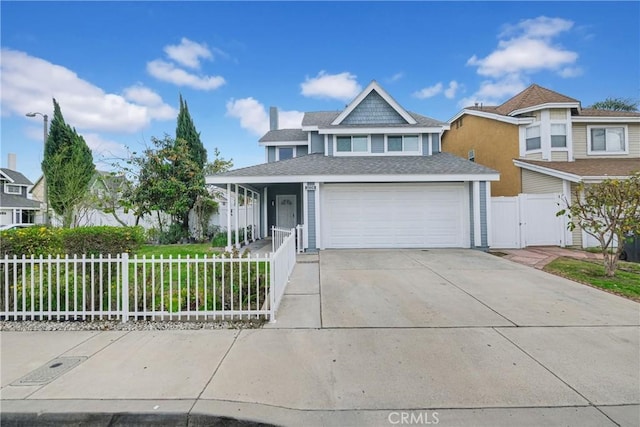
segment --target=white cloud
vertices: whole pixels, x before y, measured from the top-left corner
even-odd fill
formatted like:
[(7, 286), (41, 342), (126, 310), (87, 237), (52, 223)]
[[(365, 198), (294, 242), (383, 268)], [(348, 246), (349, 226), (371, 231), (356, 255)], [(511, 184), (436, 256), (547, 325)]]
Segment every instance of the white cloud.
[(443, 88), (443, 84), (439, 81), (438, 83), (432, 86), (424, 88), (414, 93), (413, 96), (420, 99), (424, 99), (432, 97), (442, 92)]
[(500, 33), (497, 47), (485, 57), (479, 57), (475, 55), (468, 59), (467, 65), (477, 67), (477, 74), (492, 79), (483, 81), (479, 89), (472, 95), (461, 100), (459, 105), (463, 107), (476, 103), (493, 104), (502, 103), (505, 99), (514, 95), (523, 90), (526, 86), (525, 82), (534, 74), (543, 71), (551, 71), (565, 78), (579, 76), (582, 72), (581, 68), (576, 65), (579, 56), (577, 52), (565, 48), (558, 44), (555, 39), (573, 28), (574, 22), (564, 19), (541, 16), (536, 18), (523, 20), (516, 24), (505, 26), (504, 30)]
[(159, 94), (149, 88), (139, 84), (132, 86), (124, 89), (123, 93), (124, 97), (128, 100), (147, 107), (152, 112), (154, 117), (160, 119), (172, 119), (176, 117), (178, 113), (178, 111), (172, 107), (164, 103)]
[(200, 68), (200, 58), (205, 59), (212, 60), (213, 56), (211, 51), (206, 44), (195, 42), (183, 37), (179, 45), (168, 45), (163, 48), (169, 58), (184, 66), (191, 68)]
[(291, 111), (279, 111), (278, 115), (279, 117), (279, 129), (299, 129), (301, 126), (304, 113), (294, 110)]
[(445, 91), (444, 89), (444, 94), (446, 98), (451, 99), (455, 98), (457, 92), (460, 88), (460, 84), (456, 81), (454, 80), (450, 82), (448, 87)]
[(519, 38), (506, 41), (499, 41), (499, 48), (481, 60), (474, 55), (468, 60), (467, 65), (478, 66), (478, 74), (491, 77), (499, 77), (509, 74), (525, 72), (534, 72), (542, 70), (558, 70), (562, 67), (575, 63), (578, 57), (577, 53), (554, 46), (545, 40), (526, 38)]
[(515, 25), (510, 25), (498, 36), (501, 38), (496, 49), (484, 58), (474, 55), (467, 61), (467, 65), (478, 67), (478, 74), (495, 78), (501, 77), (509, 74), (524, 73), (530, 73), (545, 70), (558, 71), (575, 63), (579, 57), (577, 53), (553, 44), (552, 39), (562, 33), (570, 30), (574, 22), (558, 18), (541, 17), (525, 20)]
[(567, 67), (560, 70), (559, 75), (564, 78), (568, 78), (577, 77), (581, 75), (582, 75), (583, 71), (580, 67)]
[(308, 97), (329, 98), (344, 101), (348, 101), (354, 98), (362, 90), (361, 86), (357, 83), (356, 76), (348, 72), (336, 74), (328, 74), (324, 71), (320, 71), (317, 76), (312, 78), (306, 77), (304, 82), (301, 85), (301, 95)]
[(93, 133), (86, 133), (82, 135), (89, 148), (91, 149), (96, 159), (102, 158), (102, 159), (125, 158), (128, 153), (128, 151), (125, 145), (117, 142), (102, 138), (100, 135)]
[[(233, 98), (226, 103), (227, 116), (239, 119), (241, 127), (259, 136), (264, 135), (269, 129), (269, 117), (266, 109), (264, 105), (252, 97), (234, 100)], [(279, 111), (279, 129), (300, 128), (304, 113), (293, 110), (291, 111)]]
[(0, 70), (1, 100), (3, 115), (16, 114), (22, 116), (29, 111), (36, 111), (52, 115), (52, 98), (56, 98), (60, 105), (66, 122), (80, 130), (120, 132), (132, 133), (143, 129), (154, 119), (163, 120), (169, 118), (169, 110), (175, 118), (175, 111), (160, 99), (156, 99), (153, 108), (122, 95), (109, 93), (85, 80), (69, 69), (19, 51), (3, 48), (0, 52)]
[(199, 76), (188, 72), (180, 68), (177, 68), (174, 64), (158, 59), (147, 63), (147, 71), (151, 75), (159, 80), (168, 82), (180, 86), (185, 86), (202, 90), (214, 90), (225, 84), (225, 79), (220, 76)]
[(386, 80), (390, 83), (396, 82), (404, 77), (404, 73), (402, 72), (397, 72), (399, 73), (395, 73), (394, 75), (387, 79)]
[(536, 18), (523, 20), (514, 25), (506, 25), (504, 30), (499, 35), (500, 38), (508, 37), (514, 35), (524, 34), (529, 37), (548, 38), (555, 36), (563, 32), (568, 31), (572, 28), (574, 23), (571, 21), (560, 18), (550, 18), (545, 16), (541, 16)]

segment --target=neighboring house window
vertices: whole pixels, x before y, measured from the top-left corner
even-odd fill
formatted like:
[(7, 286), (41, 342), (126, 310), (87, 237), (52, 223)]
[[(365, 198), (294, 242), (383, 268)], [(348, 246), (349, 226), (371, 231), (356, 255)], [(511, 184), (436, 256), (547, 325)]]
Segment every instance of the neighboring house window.
[(293, 158), (294, 156), (293, 148), (291, 147), (279, 147), (278, 150), (278, 160), (284, 160)]
[(21, 186), (16, 185), (6, 184), (5, 187), (5, 192), (9, 194), (21, 194), (22, 192)]
[(17, 209), (15, 212), (15, 223), (20, 224), (31, 224), (35, 223), (35, 211), (31, 210), (25, 210)]
[(625, 136), (626, 132), (624, 127), (589, 127), (588, 134), (589, 140), (589, 144), (588, 146), (590, 154), (616, 154), (627, 153), (626, 139)]
[(566, 124), (551, 124), (551, 147), (558, 148), (562, 148), (566, 147)]
[(336, 142), (336, 148), (337, 152), (347, 153), (350, 152), (368, 152), (368, 136), (338, 136)]
[(540, 126), (534, 126), (526, 128), (526, 150), (528, 151), (540, 149), (541, 147)]
[(403, 136), (388, 136), (387, 141), (387, 152), (419, 152), (419, 139), (417, 135), (407, 135)]

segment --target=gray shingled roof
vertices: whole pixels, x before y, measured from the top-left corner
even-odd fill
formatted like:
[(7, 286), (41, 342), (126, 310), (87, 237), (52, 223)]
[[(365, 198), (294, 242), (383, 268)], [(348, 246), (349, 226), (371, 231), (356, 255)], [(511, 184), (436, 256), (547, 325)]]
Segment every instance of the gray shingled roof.
[(319, 128), (337, 128), (335, 129), (345, 128), (380, 127), (436, 127), (448, 125), (446, 123), (412, 112), (408, 113), (416, 120), (417, 124), (388, 124), (374, 125), (370, 124), (362, 125), (330, 125), (341, 112), (339, 111), (325, 111), (323, 112), (309, 112), (305, 113), (302, 122), (302, 126), (316, 126)]
[(33, 185), (33, 183), (21, 173), (7, 168), (1, 168), (2, 172), (6, 175), (11, 179), (13, 180), (14, 184), (21, 185)]
[(303, 118), (302, 122), (302, 126), (316, 126), (320, 127), (329, 126), (342, 111), (321, 111), (319, 112), (305, 112)]
[(25, 198), (20, 196), (8, 194), (0, 192), (0, 206), (3, 208), (24, 208), (39, 209), (41, 204), (37, 201)]
[(438, 153), (431, 156), (349, 156), (339, 157), (320, 154), (313, 154), (286, 160), (242, 168), (215, 175), (213, 177), (226, 177), (283, 176), (339, 175), (345, 176), (356, 175), (407, 175), (407, 181), (413, 175), (438, 174), (474, 175), (481, 174), (497, 174), (494, 170), (448, 153)]
[(259, 142), (269, 142), (292, 141), (307, 141), (308, 137), (306, 132), (299, 129), (281, 129), (277, 130), (271, 130), (265, 134), (262, 138), (259, 139)]

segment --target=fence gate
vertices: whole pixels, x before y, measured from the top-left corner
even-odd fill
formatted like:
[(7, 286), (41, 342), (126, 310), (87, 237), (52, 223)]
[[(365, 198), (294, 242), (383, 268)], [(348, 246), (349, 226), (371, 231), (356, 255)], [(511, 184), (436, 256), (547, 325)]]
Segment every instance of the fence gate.
[(547, 194), (521, 194), (515, 197), (493, 197), (491, 202), (492, 216), (492, 248), (521, 248), (529, 246), (542, 246), (546, 245), (565, 246), (565, 227), (564, 218), (556, 216), (561, 198), (559, 193), (549, 193)]

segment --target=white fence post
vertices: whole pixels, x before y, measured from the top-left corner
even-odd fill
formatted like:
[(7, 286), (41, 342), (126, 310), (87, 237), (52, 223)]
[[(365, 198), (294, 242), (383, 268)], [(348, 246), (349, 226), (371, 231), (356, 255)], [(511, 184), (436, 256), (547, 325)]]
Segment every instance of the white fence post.
[(121, 292), (122, 298), (122, 322), (125, 323), (129, 320), (129, 273), (128, 269), (129, 265), (129, 253), (123, 253), (121, 257), (122, 263), (122, 288)]

